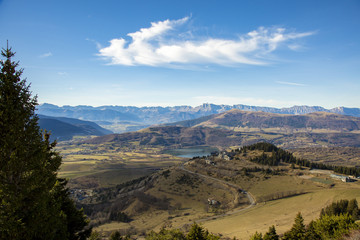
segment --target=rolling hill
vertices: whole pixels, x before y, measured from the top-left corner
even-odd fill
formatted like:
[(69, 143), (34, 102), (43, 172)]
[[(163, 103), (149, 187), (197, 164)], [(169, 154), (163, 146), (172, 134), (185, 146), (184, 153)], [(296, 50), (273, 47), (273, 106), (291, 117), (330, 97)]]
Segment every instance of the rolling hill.
[[(229, 238), (236, 237), (247, 240), (254, 231), (265, 232), (275, 221), (277, 230), (282, 233), (291, 227), (292, 220), (296, 213), (301, 211), (308, 221), (317, 218), (321, 209), (333, 200), (358, 197), (359, 182), (347, 183), (330, 178), (331, 167), (312, 172), (310, 165), (317, 167), (318, 160), (305, 164), (280, 152), (276, 155), (277, 148), (269, 149), (235, 148), (234, 146), (243, 146), (262, 141), (269, 142), (286, 149), (311, 147), (315, 149), (323, 145), (327, 150), (345, 146), (352, 147), (354, 154), (360, 145), (360, 118), (331, 113), (318, 112), (301, 115), (294, 115), (259, 112), (250, 112), (234, 109), (226, 112), (171, 124), (154, 126), (134, 132), (118, 134), (110, 134), (64, 145), (65, 163), (62, 169), (64, 174), (79, 172), (71, 182), (75, 186), (74, 191), (86, 213), (92, 218), (95, 229), (109, 234), (114, 230), (123, 229), (124, 233), (141, 234), (150, 230), (158, 230), (165, 226), (185, 229), (189, 222), (200, 221), (212, 232), (220, 233)], [(195, 158), (186, 163), (182, 160), (166, 154), (166, 149), (183, 148), (205, 145), (225, 149), (233, 146), (230, 161), (223, 155)], [(133, 166), (135, 172), (144, 169), (140, 179), (130, 178), (130, 182), (117, 182), (119, 177), (129, 172), (128, 166)], [(296, 153), (301, 157), (308, 153), (302, 150)], [(70, 152), (71, 144), (76, 151)], [(278, 160), (273, 164), (274, 155)], [(291, 165), (286, 159), (292, 159)], [(271, 164), (264, 162), (271, 159)], [(162, 166), (173, 166), (167, 169)]]
[(86, 140), (85, 143), (94, 144), (101, 144), (107, 142), (113, 142), (122, 145), (130, 145), (136, 142), (141, 146), (147, 146), (177, 148), (202, 145), (217, 146), (226, 146), (235, 145), (241, 141), (242, 134), (227, 130), (208, 128), (204, 128), (200, 127), (196, 128), (191, 128), (172, 126), (160, 126), (158, 127), (152, 127), (135, 132), (132, 132), (120, 134), (113, 134)]
[(290, 115), (259, 112), (248, 112), (234, 109), (224, 113), (203, 117), (198, 119), (179, 122), (162, 126), (155, 126), (135, 132), (109, 135), (92, 139), (87, 141), (88, 143), (97, 144), (105, 142), (113, 142), (124, 145), (136, 143), (141, 146), (152, 146), (174, 148), (189, 146), (205, 145), (223, 148), (250, 144), (261, 141), (267, 141), (278, 145), (285, 148), (294, 148), (314, 146), (345, 146), (360, 147), (360, 118), (347, 116), (331, 113), (312, 113), (304, 115)]
[(140, 178), (108, 188), (99, 188), (92, 190), (87, 190), (90, 194), (83, 198), (78, 198), (78, 203), (85, 211), (92, 220), (95, 229), (109, 235), (113, 231), (120, 229), (135, 236), (142, 236), (151, 230), (159, 230), (163, 228), (179, 228), (186, 231), (189, 223), (196, 222), (204, 224), (212, 232), (222, 234), (223, 239), (247, 239), (256, 231), (264, 232), (273, 224), (281, 235), (291, 227), (294, 216), (300, 211), (306, 219), (306, 224), (311, 220), (318, 218), (320, 211), (334, 200), (358, 198), (360, 186), (358, 181), (344, 182), (331, 176), (331, 170), (315, 170), (308, 167), (305, 161), (297, 159), (290, 153), (267, 143), (260, 143), (234, 150), (232, 159), (226, 159), (221, 156), (197, 157), (182, 164), (161, 170), (146, 177)]
[(59, 117), (52, 117), (43, 115), (39, 115), (39, 124), (41, 129), (45, 129), (51, 132), (51, 139), (55, 141), (55, 139), (60, 141), (72, 139), (73, 136), (100, 136), (113, 133), (112, 132), (99, 126), (95, 123), (88, 121), (84, 121), (76, 119), (71, 118)]

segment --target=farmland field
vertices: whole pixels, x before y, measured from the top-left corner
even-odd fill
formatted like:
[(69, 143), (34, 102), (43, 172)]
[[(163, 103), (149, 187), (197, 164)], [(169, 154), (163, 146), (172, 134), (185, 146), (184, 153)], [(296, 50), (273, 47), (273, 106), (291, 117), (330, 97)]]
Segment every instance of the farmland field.
[(186, 160), (183, 158), (161, 153), (161, 149), (155, 148), (137, 148), (119, 147), (112, 144), (82, 144), (71, 142), (58, 144), (57, 149), (63, 157), (63, 162), (58, 176), (70, 179), (70, 187), (90, 188), (97, 187), (109, 187), (141, 177), (149, 175), (161, 169), (181, 163)]

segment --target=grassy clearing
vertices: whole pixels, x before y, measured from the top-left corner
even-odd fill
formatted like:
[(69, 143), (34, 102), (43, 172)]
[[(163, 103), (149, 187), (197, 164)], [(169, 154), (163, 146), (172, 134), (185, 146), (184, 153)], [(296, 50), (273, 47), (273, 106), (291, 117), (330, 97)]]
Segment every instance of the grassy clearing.
[(305, 220), (305, 223), (309, 223), (310, 221), (319, 217), (320, 210), (334, 201), (342, 199), (348, 199), (357, 198), (358, 202), (360, 199), (360, 191), (359, 184), (354, 184), (345, 188), (324, 189), (302, 195), (261, 203), (250, 209), (242, 213), (216, 220), (203, 223), (204, 226), (211, 232), (220, 233), (228, 237), (236, 237), (239, 239), (249, 239), (250, 236), (257, 231), (265, 233), (271, 225), (275, 225), (276, 229), (278, 233), (283, 233), (291, 228), (294, 218), (298, 212), (301, 212)]
[(301, 194), (307, 192), (316, 190), (318, 187), (311, 182), (300, 178), (296, 176), (291, 176), (285, 175), (287, 176), (273, 176), (269, 179), (257, 180), (262, 182), (259, 184), (254, 184), (249, 187), (248, 191), (251, 192), (258, 202), (268, 201), (272, 199), (281, 198), (290, 195)]

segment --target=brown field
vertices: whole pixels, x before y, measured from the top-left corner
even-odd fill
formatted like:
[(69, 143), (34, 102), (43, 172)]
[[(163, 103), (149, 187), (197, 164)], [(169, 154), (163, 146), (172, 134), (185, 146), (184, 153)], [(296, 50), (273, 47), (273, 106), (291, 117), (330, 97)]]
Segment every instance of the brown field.
[(175, 165), (184, 161), (184, 159), (165, 154), (161, 154), (159, 148), (140, 148), (136, 149), (118, 146), (111, 144), (81, 144), (75, 142), (71, 143), (60, 143), (57, 149), (63, 157), (63, 162), (58, 176), (70, 179), (70, 186), (79, 188), (110, 187), (133, 179), (152, 174), (160, 169)]

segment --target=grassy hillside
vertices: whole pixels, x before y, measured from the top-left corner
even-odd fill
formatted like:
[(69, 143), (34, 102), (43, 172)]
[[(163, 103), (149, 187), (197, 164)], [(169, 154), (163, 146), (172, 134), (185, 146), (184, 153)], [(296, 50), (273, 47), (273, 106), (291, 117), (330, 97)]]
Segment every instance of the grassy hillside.
[(332, 189), (321, 189), (305, 194), (258, 204), (253, 208), (241, 213), (219, 219), (203, 222), (203, 226), (211, 232), (220, 233), (224, 236), (247, 240), (257, 231), (263, 233), (267, 232), (270, 226), (275, 225), (277, 232), (281, 234), (290, 229), (293, 223), (293, 219), (300, 210), (305, 220), (305, 224), (319, 217), (321, 209), (335, 201), (342, 199), (351, 199), (355, 198), (359, 201), (360, 200), (359, 195), (360, 191), (359, 184), (351, 184), (351, 186), (339, 186)]
[[(81, 201), (86, 211), (93, 219), (98, 231), (109, 232), (120, 229), (124, 233), (131, 233), (137, 235), (141, 235), (152, 229), (158, 230), (162, 227), (180, 228), (185, 229), (194, 221), (200, 222), (212, 232), (221, 234), (225, 236), (246, 239), (256, 231), (267, 231), (269, 227), (274, 224), (280, 233), (290, 228), (297, 212), (301, 211), (307, 222), (318, 217), (321, 209), (334, 200), (342, 198), (352, 198), (360, 196), (360, 186), (358, 182), (344, 183), (339, 180), (331, 178), (330, 171), (314, 170), (298, 165), (291, 164), (281, 161), (275, 166), (271, 166), (257, 163), (254, 159), (265, 155), (270, 156), (283, 150), (276, 148), (266, 149), (249, 147), (247, 151), (236, 151), (231, 153), (232, 160), (228, 160), (222, 155), (205, 158), (195, 158), (183, 165), (162, 170), (147, 177), (128, 183), (109, 188), (100, 188), (94, 191), (92, 196)], [(113, 212), (122, 212), (132, 220), (129, 222), (120, 222), (109, 219)], [(247, 193), (256, 200), (256, 206), (251, 206)], [(214, 204), (210, 204), (210, 200), (215, 200)]]

